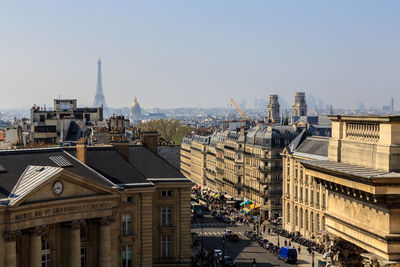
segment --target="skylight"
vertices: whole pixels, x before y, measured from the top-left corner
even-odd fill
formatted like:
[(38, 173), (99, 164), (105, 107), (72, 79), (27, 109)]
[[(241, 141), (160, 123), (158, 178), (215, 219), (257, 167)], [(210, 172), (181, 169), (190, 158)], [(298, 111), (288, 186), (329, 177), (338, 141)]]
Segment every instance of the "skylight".
[(69, 167), (73, 166), (65, 157), (61, 156), (53, 156), (49, 157), (49, 158), (60, 167)]

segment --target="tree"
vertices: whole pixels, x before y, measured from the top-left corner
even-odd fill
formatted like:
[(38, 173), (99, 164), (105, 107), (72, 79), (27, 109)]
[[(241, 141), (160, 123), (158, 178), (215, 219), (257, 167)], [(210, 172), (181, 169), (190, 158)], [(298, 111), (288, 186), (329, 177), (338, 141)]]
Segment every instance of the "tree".
[(136, 127), (137, 127), (144, 131), (149, 130), (155, 130), (159, 133), (162, 138), (171, 143), (177, 145), (181, 144), (184, 137), (192, 132), (193, 128), (189, 126), (183, 126), (179, 120), (169, 120), (161, 119), (159, 120), (153, 120), (144, 122), (140, 122)]

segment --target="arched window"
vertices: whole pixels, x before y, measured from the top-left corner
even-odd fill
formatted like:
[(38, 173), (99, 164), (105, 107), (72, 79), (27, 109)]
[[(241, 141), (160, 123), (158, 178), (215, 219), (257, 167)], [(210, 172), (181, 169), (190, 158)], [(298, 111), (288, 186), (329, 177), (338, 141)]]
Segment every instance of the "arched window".
[(320, 216), (318, 213), (316, 216), (317, 226), (317, 230), (318, 232), (321, 231), (320, 220)]
[(297, 227), (299, 222), (298, 221), (299, 214), (298, 213), (298, 208), (296, 205), (295, 210), (295, 224)]
[(311, 219), (311, 232), (314, 232), (314, 215), (312, 211), (311, 213), (311, 217), (310, 215)]
[(308, 212), (306, 209), (305, 214), (305, 226), (306, 230), (309, 230), (309, 220), (308, 222), (309, 218), (308, 216)]
[(303, 210), (301, 207), (300, 212), (300, 227), (303, 228)]
[(42, 260), (42, 267), (51, 267), (51, 251), (49, 243), (45, 240), (42, 240), (41, 248)]
[(322, 231), (325, 231), (326, 227), (325, 222), (325, 216), (322, 216)]
[(287, 203), (287, 223), (290, 224), (290, 205), (291, 204)]

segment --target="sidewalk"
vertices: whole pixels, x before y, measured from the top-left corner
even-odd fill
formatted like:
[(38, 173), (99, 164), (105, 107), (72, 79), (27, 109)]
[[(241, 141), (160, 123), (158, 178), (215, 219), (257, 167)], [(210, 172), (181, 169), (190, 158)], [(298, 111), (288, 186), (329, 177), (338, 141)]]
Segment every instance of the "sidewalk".
[[(297, 249), (298, 251), (299, 246), (301, 247), (301, 251), (302, 252), (298, 253), (298, 257), (297, 266), (306, 267), (310, 267), (312, 264), (312, 257), (307, 251), (307, 247), (306, 247), (292, 241), (291, 246)], [(274, 233), (273, 234), (271, 230), (271, 234), (268, 234), (268, 232), (263, 233), (263, 238), (264, 238), (273, 243), (277, 246), (278, 240), (278, 235)], [(318, 260), (323, 260), (322, 255), (314, 251), (315, 254), (314, 259), (314, 266), (317, 267), (318, 265)], [(287, 239), (281, 236), (279, 236), (279, 242), (281, 247), (284, 246), (285, 239), (289, 244), (289, 239)]]

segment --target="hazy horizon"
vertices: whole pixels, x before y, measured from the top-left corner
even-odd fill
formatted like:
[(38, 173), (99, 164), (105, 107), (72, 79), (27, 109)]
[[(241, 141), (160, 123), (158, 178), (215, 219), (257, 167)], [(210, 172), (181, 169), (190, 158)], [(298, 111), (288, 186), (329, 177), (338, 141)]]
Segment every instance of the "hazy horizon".
[(245, 98), (248, 107), (252, 107), (256, 97), (265, 98), (270, 94), (278, 94), (290, 104), (294, 101), (294, 91), (304, 91), (337, 108), (357, 107), (359, 102), (364, 102), (366, 106), (390, 105), (390, 97), (394, 97), (396, 109), (400, 102), (400, 92), (399, 88), (400, 46), (400, 2), (396, 1), (253, 1), (249, 2), (231, 1), (146, 1), (140, 2), (72, 1), (61, 3), (50, 1), (10, 1), (2, 3), (0, 13), (0, 88), (2, 95), (0, 109), (49, 104), (55, 98), (77, 98), (79, 105), (92, 105), (96, 87), (97, 59), (101, 56), (103, 71), (103, 88), (108, 105), (115, 108), (129, 106), (136, 95), (142, 108), (206, 107), (227, 107), (232, 96), (238, 103)]

